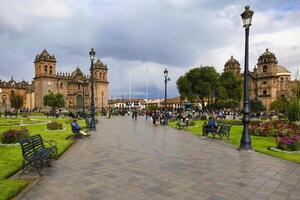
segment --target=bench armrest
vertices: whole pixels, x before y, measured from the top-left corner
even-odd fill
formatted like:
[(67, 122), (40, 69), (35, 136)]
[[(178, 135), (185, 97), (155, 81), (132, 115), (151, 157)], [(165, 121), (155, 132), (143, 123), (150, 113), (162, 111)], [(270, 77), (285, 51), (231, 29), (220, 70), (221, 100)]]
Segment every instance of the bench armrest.
[(45, 141), (47, 140), (43, 141), (51, 146), (56, 146), (57, 144), (57, 142), (53, 140), (51, 140)]

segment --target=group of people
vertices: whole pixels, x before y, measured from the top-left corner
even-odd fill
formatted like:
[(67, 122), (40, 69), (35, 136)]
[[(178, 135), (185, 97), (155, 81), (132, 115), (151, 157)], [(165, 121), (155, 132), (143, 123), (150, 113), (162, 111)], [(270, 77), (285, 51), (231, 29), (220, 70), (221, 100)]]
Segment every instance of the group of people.
[(132, 119), (133, 119), (137, 120), (138, 112), (137, 110), (133, 110), (132, 113)]
[[(187, 127), (189, 124), (189, 122), (192, 117), (191, 114), (188, 113), (187, 115), (182, 115), (181, 111), (176, 117), (176, 121), (179, 122), (181, 123), (179, 124), (185, 124)], [(194, 116), (194, 113), (193, 114)]]
[[(168, 120), (169, 116), (167, 112), (161, 111), (156, 111), (152, 113), (151, 112), (151, 116), (154, 127), (155, 126), (159, 125), (159, 124), (164, 126), (168, 124)], [(147, 119), (147, 116), (146, 117)]]

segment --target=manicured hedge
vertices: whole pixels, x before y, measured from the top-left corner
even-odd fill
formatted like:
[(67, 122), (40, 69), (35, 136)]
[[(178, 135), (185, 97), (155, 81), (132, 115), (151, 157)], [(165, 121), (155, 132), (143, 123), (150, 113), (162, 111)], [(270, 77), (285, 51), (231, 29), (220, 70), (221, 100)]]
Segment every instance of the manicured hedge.
[(62, 130), (63, 128), (63, 124), (53, 121), (48, 123), (47, 124), (47, 129), (50, 130)]

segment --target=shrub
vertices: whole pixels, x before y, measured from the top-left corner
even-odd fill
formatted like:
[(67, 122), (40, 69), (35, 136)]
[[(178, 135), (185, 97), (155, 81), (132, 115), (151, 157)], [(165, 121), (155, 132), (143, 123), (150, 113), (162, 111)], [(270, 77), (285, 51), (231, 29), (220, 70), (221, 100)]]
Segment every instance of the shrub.
[(300, 113), (299, 115), (300, 110), (299, 99), (295, 98), (290, 100), (287, 106), (287, 116), (289, 120), (289, 121), (293, 122), (298, 121), (300, 120)]
[(207, 120), (207, 115), (201, 115), (200, 118), (200, 120)]
[(260, 135), (260, 129), (261, 123), (259, 122), (252, 122), (254, 123), (250, 123), (249, 128), (250, 133), (253, 135)]
[(300, 150), (300, 136), (298, 135), (287, 135), (283, 136), (278, 136), (276, 142), (277, 140), (277, 148), (288, 151), (296, 151)]
[(189, 121), (188, 126), (195, 126), (196, 125), (195, 121)]
[(4, 132), (3, 133), (1, 138), (2, 142), (2, 143), (7, 144), (17, 143), (20, 139), (25, 138), (29, 136), (29, 132), (28, 129), (23, 128), (21, 129), (11, 129)]
[(217, 120), (217, 123), (219, 124), (223, 124), (238, 125), (243, 125), (243, 122), (240, 120), (231, 120), (226, 119), (222, 120)]
[(174, 118), (172, 118), (167, 121), (169, 122), (175, 122), (177, 120)]
[(62, 130), (63, 128), (63, 124), (53, 121), (49, 123), (47, 123), (47, 129), (50, 130)]
[(27, 114), (21, 114), (21, 117), (24, 118), (28, 118), (30, 116)]

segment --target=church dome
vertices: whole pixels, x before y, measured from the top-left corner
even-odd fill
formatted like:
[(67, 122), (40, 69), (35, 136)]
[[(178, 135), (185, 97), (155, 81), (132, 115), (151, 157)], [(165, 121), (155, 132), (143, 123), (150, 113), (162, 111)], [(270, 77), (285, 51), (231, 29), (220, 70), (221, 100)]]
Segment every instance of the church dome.
[(224, 66), (224, 70), (234, 70), (232, 69), (236, 70), (240, 70), (240, 64), (232, 55), (231, 58), (226, 62)]
[(231, 58), (225, 63), (225, 67), (227, 65), (233, 65), (237, 64), (240, 65), (240, 64), (232, 55)]
[(94, 65), (94, 69), (97, 68), (103, 69), (107, 70), (108, 69), (106, 63), (105, 65), (102, 61), (101, 62), (99, 58)]
[(258, 64), (272, 63), (276, 63), (276, 64), (278, 63), (275, 55), (273, 54), (275, 53), (270, 52), (268, 49), (268, 47), (265, 52), (258, 58)]
[(71, 73), (71, 77), (75, 79), (84, 79), (84, 75), (78, 66), (75, 71)]
[(50, 55), (45, 48), (41, 53), (37, 55), (34, 62), (45, 61), (56, 62), (55, 56), (54, 55)]

